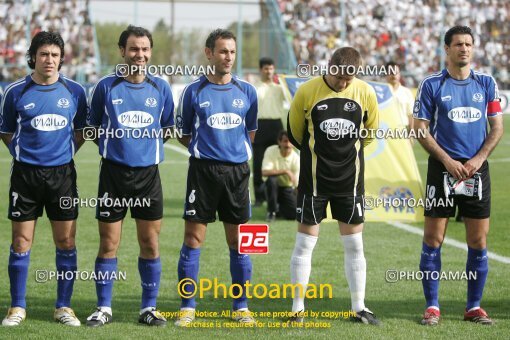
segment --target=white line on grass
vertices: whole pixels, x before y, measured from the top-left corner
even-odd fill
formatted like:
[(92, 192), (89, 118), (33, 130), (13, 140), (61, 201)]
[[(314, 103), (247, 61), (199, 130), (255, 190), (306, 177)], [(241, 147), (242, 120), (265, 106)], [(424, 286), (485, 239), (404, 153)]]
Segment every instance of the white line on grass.
[(191, 156), (190, 155), (187, 149), (186, 149), (182, 147), (169, 144), (164, 144), (164, 147), (175, 151), (178, 153), (187, 157)]
[[(387, 222), (386, 223), (396, 228), (418, 235), (423, 236), (423, 230), (419, 228), (403, 223), (395, 221)], [(467, 246), (466, 244), (446, 237), (443, 242), (444, 243), (463, 250), (467, 251)], [(510, 264), (510, 258), (502, 256), (492, 252), (488, 251), (488, 255), (490, 259), (494, 260), (501, 263)]]

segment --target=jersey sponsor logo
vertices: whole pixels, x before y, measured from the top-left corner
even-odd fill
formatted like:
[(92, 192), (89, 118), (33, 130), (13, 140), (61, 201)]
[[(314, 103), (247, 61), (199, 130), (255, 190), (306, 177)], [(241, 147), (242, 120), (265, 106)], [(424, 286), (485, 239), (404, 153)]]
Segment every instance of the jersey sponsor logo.
[(483, 93), (475, 93), (472, 98), (473, 101), (478, 102), (482, 102), (484, 98), (482, 94)]
[(123, 99), (112, 99), (112, 104), (115, 105), (119, 105), (123, 103)]
[(150, 97), (146, 99), (145, 106), (150, 107), (156, 107), (157, 105), (157, 101), (154, 97)]
[(242, 118), (238, 115), (234, 113), (217, 113), (212, 115), (207, 119), (207, 123), (210, 127), (223, 130), (235, 128), (239, 126), (242, 122)]
[(356, 110), (357, 109), (357, 105), (353, 102), (347, 102), (344, 106), (343, 110), (346, 111), (351, 112)]
[(205, 108), (210, 106), (210, 102), (209, 101), (205, 101), (205, 102), (199, 104), (200, 109), (201, 108)]
[(355, 124), (351, 121), (346, 119), (338, 118), (333, 118), (324, 121), (319, 124), (320, 128), (323, 132), (328, 133), (328, 134), (333, 132), (331, 131), (334, 131), (338, 134), (342, 134), (355, 129)]
[(328, 106), (327, 104), (322, 104), (324, 105), (318, 105), (317, 108), (319, 110), (327, 110)]
[(70, 104), (69, 100), (65, 98), (60, 98), (57, 103), (57, 106), (60, 108), (69, 108)]
[(40, 131), (54, 131), (59, 130), (65, 127), (68, 121), (67, 118), (60, 115), (54, 114), (42, 114), (44, 115), (37, 116), (32, 119), (31, 122), (32, 127)]
[(448, 112), (448, 117), (453, 121), (460, 123), (469, 123), (477, 121), (482, 117), (482, 114), (480, 110), (476, 108), (472, 107), (458, 107), (453, 109)]
[(232, 105), (233, 107), (238, 108), (243, 108), (244, 106), (244, 101), (241, 99), (234, 99)]
[(35, 108), (35, 104), (34, 103), (30, 103), (26, 105), (24, 105), (24, 109), (27, 110), (29, 110)]
[(149, 113), (142, 111), (127, 111), (118, 116), (118, 122), (122, 125), (131, 128), (142, 128), (146, 127), (150, 125), (154, 122), (154, 118)]
[(442, 96), (441, 99), (443, 102), (447, 101), (451, 101), (452, 98), (451, 95), (446, 95), (448, 96)]

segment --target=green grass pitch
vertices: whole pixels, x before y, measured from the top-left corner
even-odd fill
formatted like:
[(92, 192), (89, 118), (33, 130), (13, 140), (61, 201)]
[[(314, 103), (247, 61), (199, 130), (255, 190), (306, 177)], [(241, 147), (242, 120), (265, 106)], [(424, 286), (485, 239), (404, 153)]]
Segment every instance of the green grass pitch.
[[(297, 329), (269, 328), (269, 324), (281, 324), (282, 318), (258, 317), (265, 327), (254, 329), (177, 329), (170, 319), (168, 327), (161, 329), (148, 328), (137, 323), (141, 292), (137, 263), (138, 249), (134, 221), (128, 217), (124, 223), (122, 240), (118, 255), (120, 270), (126, 272), (127, 280), (115, 282), (113, 304), (113, 323), (100, 329), (74, 328), (56, 324), (52, 319), (56, 294), (56, 282), (36, 283), (35, 270), (54, 270), (54, 249), (49, 222), (45, 216), (38, 221), (31, 259), (27, 291), (27, 320), (18, 328), (0, 327), (0, 338), (104, 338), (108, 339), (185, 337), (202, 338), (279, 338), (283, 337), (346, 338), (474, 338), (507, 339), (510, 334), (510, 265), (490, 260), (490, 269), (482, 305), (496, 322), (495, 327), (486, 327), (462, 321), (466, 295), (466, 281), (442, 281), (440, 285), (440, 301), (442, 305), (442, 323), (436, 328), (422, 327), (419, 323), (424, 307), (424, 300), (420, 281), (400, 281), (392, 284), (385, 281), (385, 272), (389, 269), (417, 271), (422, 237), (393, 227), (385, 223), (366, 223), (364, 234), (365, 255), (367, 259), (367, 278), (366, 303), (385, 324), (379, 328), (352, 323), (347, 320), (321, 318), (309, 320), (328, 324), (329, 328)], [(172, 312), (178, 309), (180, 301), (176, 289), (178, 256), (183, 236), (183, 222), (181, 218), (185, 188), (187, 157), (166, 147), (166, 158), (160, 168), (165, 200), (164, 218), (160, 241), (163, 270), (158, 306), (161, 311)], [(322, 226), (319, 240), (314, 252), (311, 283), (327, 283), (333, 285), (333, 298), (309, 300), (306, 308), (313, 311), (349, 311), (350, 298), (343, 270), (343, 250), (336, 224), (329, 223)], [(510, 137), (507, 132), (491, 157), (492, 201), (491, 229), (488, 240), (489, 250), (505, 257), (510, 257), (510, 211), (507, 198), (510, 191), (510, 185), (506, 177), (510, 162), (509, 153)], [(253, 283), (290, 283), (289, 262), (294, 243), (296, 228), (296, 222), (278, 221), (270, 225), (270, 254), (253, 256)], [(11, 230), (7, 214), (10, 156), (3, 145), (0, 149), (0, 268), (0, 313), (4, 316), (10, 303), (7, 267)], [(230, 281), (228, 252), (222, 225), (218, 222), (209, 225), (207, 238), (201, 257), (200, 277), (218, 280), (226, 285)], [(99, 238), (93, 208), (82, 208), (78, 219), (77, 242), (79, 271), (93, 271)], [(99, 159), (96, 146), (88, 141), (76, 156), (80, 197), (91, 198), (97, 194)], [(76, 281), (71, 305), (83, 324), (96, 305), (94, 281)], [(444, 244), (442, 258), (444, 271), (461, 271), (465, 269), (466, 251)], [(257, 312), (281, 312), (290, 310), (291, 299), (251, 299), (250, 309)], [(208, 294), (202, 299), (198, 299), (198, 311), (220, 311), (231, 309), (231, 301)], [(464, 225), (451, 220), (447, 236), (458, 241), (465, 241)], [(426, 153), (415, 143), (414, 148), (423, 180), (425, 180)], [(265, 214), (264, 208), (255, 208), (251, 222), (262, 222)], [(222, 323), (229, 320), (223, 318), (199, 320)], [(506, 129), (510, 131), (510, 116), (505, 116)]]

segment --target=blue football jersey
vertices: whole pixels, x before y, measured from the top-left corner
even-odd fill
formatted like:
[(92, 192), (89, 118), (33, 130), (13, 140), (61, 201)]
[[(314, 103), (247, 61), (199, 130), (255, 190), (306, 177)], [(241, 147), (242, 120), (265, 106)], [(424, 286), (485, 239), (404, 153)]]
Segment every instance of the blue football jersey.
[(100, 80), (95, 86), (91, 94), (90, 113), (87, 122), (89, 126), (99, 127), (99, 152), (102, 157), (117, 163), (132, 167), (145, 167), (160, 163), (164, 158), (162, 129), (174, 126), (174, 105), (170, 85), (163, 79), (147, 75), (143, 82), (137, 84), (128, 82), (125, 78), (110, 74)]
[(441, 148), (453, 159), (469, 159), (475, 156), (484, 143), (487, 133), (487, 117), (502, 114), (499, 112), (487, 114), (488, 103), (499, 99), (497, 84), (491, 76), (471, 70), (469, 78), (462, 80), (452, 79), (445, 68), (443, 71), (429, 76), (422, 81), (418, 90), (414, 108), (414, 117), (416, 118), (430, 121), (429, 128), (431, 134)]
[(8, 147), (11, 154), (17, 161), (39, 166), (57, 166), (69, 163), (73, 158), (76, 148), (74, 136), (74, 131), (83, 129), (86, 125), (87, 101), (84, 88), (79, 84), (59, 74), (58, 81), (50, 85), (40, 85), (35, 83), (29, 75), (9, 85), (6, 89), (1, 104), (0, 132), (13, 134), (12, 141)]
[(185, 87), (180, 99), (176, 118), (177, 128), (181, 129), (183, 135), (191, 135), (191, 141), (189, 147), (190, 154), (195, 158), (206, 159), (239, 164), (248, 161), (252, 154), (252, 149), (249, 132), (257, 130), (257, 97), (255, 88), (250, 84), (238, 78), (233, 76), (231, 82), (220, 85), (209, 82), (206, 76), (202, 76)]

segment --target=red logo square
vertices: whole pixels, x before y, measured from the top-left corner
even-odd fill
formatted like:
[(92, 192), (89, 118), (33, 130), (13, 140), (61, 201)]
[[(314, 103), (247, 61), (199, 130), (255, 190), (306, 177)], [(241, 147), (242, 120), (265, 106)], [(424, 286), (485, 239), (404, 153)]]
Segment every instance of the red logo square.
[(269, 250), (269, 226), (265, 224), (243, 224), (239, 225), (238, 232), (238, 252), (241, 254), (267, 254)]

